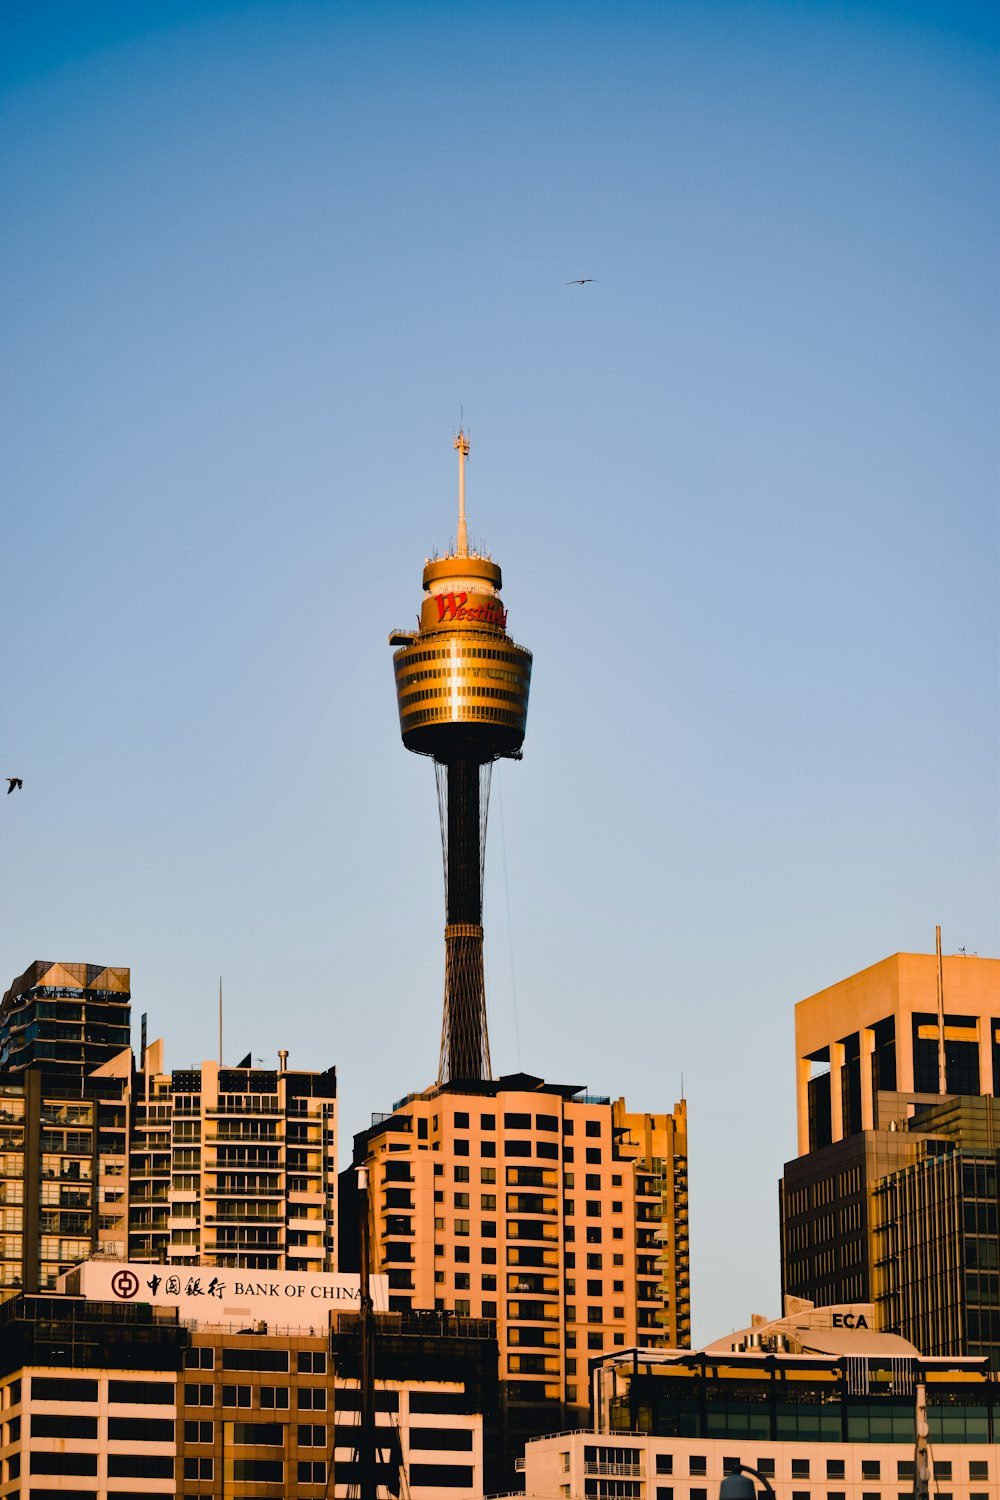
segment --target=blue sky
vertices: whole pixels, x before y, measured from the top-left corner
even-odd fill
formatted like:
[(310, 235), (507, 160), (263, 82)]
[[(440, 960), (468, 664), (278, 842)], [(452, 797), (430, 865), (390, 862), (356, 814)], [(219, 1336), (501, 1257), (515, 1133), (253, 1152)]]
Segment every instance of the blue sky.
[(42, 4), (6, 8), (1, 23), (4, 407), (3, 766), (26, 786), (2, 805), (0, 976), (42, 957), (131, 965), (135, 1003), (178, 1067), (215, 1051), (215, 987), (225, 975), (228, 1053), (340, 1068), (344, 1137), (437, 1071), (444, 901), (431, 767), (400, 747), (386, 634), (418, 608), (422, 559), (454, 533), (454, 430), (462, 407), (471, 432), (469, 527), (503, 564), (510, 632), (536, 653), (525, 760), (497, 771), (487, 861), (487, 950), (494, 1063), (670, 1109), (684, 1079), (690, 1113), (695, 1338), (709, 1338), (779, 1303), (776, 1179), (794, 1148), (793, 1001), (898, 949), (960, 948), (998, 955), (997, 258), (998, 21), (993, 6), (798, 3), (436, 4)]

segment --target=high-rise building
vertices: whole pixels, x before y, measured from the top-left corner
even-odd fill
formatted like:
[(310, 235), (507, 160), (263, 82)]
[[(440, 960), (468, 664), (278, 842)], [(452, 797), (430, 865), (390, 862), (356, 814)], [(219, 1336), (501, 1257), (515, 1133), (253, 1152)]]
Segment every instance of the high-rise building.
[(499, 758), (519, 758), (525, 733), (532, 655), (506, 635), (507, 614), (500, 597), (501, 569), (490, 557), (469, 550), (466, 530), (464, 467), (470, 444), (462, 431), (454, 442), (459, 455), (459, 519), (454, 553), (426, 561), (423, 574), (424, 595), (418, 632), (391, 632), (401, 734), (407, 749), (434, 758), (445, 869), (446, 906), (444, 1011), (438, 1081), (491, 1077), (483, 965), (482, 884), (491, 764)]
[(77, 1076), (89, 1072), (130, 1045), (130, 970), (90, 964), (36, 961), (12, 983), (0, 1004), (0, 1074), (20, 1073), (32, 1065), (50, 1074)]
[(879, 1328), (900, 1332), (928, 1356), (984, 1355), (1000, 1363), (1000, 961), (976, 957), (897, 954), (796, 1005), (799, 1156), (785, 1165), (781, 1191), (782, 1292), (825, 1305), (853, 1300), (874, 1303)]
[(388, 1276), (390, 1309), (434, 1308), (496, 1320), (507, 1449), (515, 1454), (531, 1434), (579, 1424), (587, 1415), (589, 1361), (614, 1348), (680, 1346), (690, 1343), (686, 1111), (682, 1100), (671, 1115), (631, 1114), (624, 1103), (520, 1074), (475, 1084), (451, 1082), (411, 1096), (355, 1139), (355, 1164), (368, 1166), (375, 1264)]

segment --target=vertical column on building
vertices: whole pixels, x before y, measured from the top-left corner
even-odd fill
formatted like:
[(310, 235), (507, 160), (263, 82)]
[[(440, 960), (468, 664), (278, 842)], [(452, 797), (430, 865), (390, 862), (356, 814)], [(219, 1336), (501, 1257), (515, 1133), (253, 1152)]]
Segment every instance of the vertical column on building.
[(993, 1020), (989, 1015), (977, 1019), (979, 1059), (980, 1093), (990, 1097), (995, 1096), (996, 1081), (994, 1073)]
[(860, 1076), (861, 1098), (861, 1122), (863, 1131), (870, 1131), (876, 1129), (873, 1082), (873, 1062), (875, 1046), (874, 1030), (862, 1026), (860, 1033)]
[(799, 1057), (797, 1061), (797, 1104), (798, 1126), (798, 1154), (804, 1157), (810, 1150), (809, 1127), (809, 1083), (811, 1072), (811, 1064), (808, 1057)]
[(844, 1139), (843, 1104), (843, 1090), (842, 1079), (845, 1048), (840, 1042), (830, 1043), (830, 1100), (831, 1122), (831, 1141), (835, 1142)]

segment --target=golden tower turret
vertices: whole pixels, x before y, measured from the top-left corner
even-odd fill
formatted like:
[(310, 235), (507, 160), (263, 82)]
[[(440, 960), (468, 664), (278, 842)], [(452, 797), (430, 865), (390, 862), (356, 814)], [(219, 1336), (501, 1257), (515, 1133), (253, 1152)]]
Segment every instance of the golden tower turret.
[(469, 437), (461, 430), (454, 442), (459, 456), (459, 513), (455, 552), (425, 563), (419, 629), (415, 632), (393, 632), (394, 664), (401, 733), (405, 747), (435, 760), (445, 871), (446, 899), (446, 973), (439, 1081), (491, 1077), (483, 973), (482, 883), (490, 773), (494, 759), (520, 757), (525, 731), (532, 658), (530, 653), (507, 635), (507, 614), (500, 596), (502, 573), (496, 562), (468, 549), (465, 507), (465, 461), (469, 453)]

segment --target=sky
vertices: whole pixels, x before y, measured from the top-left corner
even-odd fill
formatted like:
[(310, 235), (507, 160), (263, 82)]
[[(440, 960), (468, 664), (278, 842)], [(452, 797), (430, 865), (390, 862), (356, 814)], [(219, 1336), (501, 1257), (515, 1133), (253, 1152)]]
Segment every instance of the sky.
[(353, 1131), (436, 1076), (443, 977), (443, 886), (432, 767), (400, 744), (387, 633), (415, 618), (424, 558), (455, 535), (457, 423), (470, 429), (469, 532), (502, 564), (510, 633), (535, 655), (525, 758), (495, 770), (484, 914), (493, 1063), (665, 1111), (684, 1093), (689, 1107), (694, 1339), (703, 1341), (780, 1307), (777, 1178), (795, 1151), (793, 1003), (895, 951), (959, 950), (1000, 956), (998, 661), (998, 13), (993, 5), (654, 0), (410, 3), (37, 2), (0, 13), (0, 160), (3, 405), (2, 771), (25, 781), (0, 807), (0, 981), (42, 958), (131, 966), (134, 1005), (177, 1068), (217, 1054), (217, 984), (225, 982), (224, 1056), (338, 1069), (345, 1163)]

